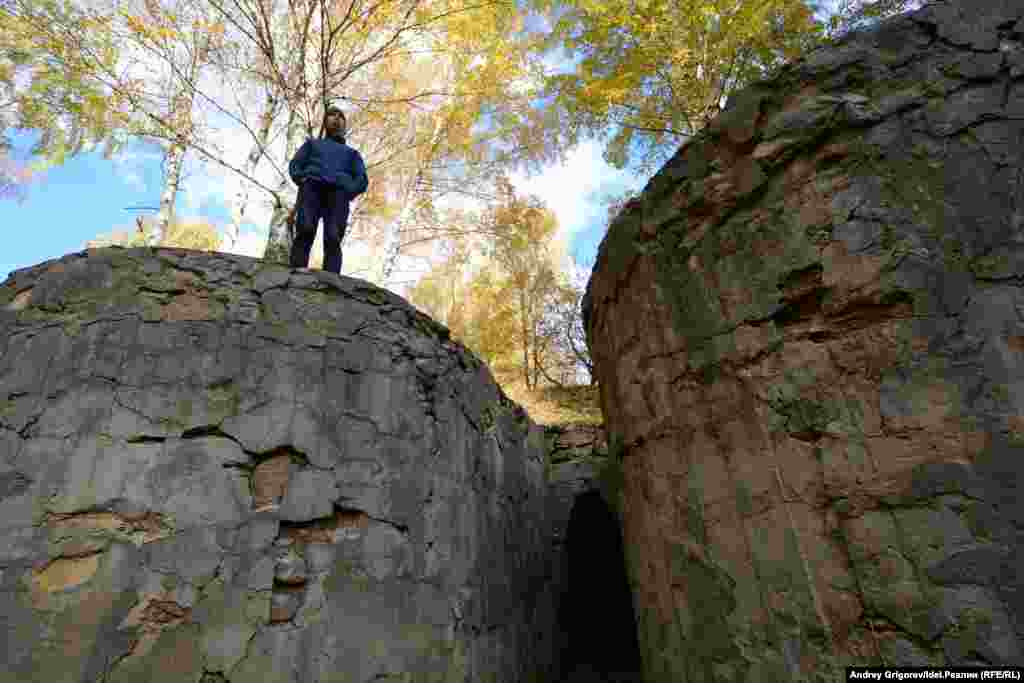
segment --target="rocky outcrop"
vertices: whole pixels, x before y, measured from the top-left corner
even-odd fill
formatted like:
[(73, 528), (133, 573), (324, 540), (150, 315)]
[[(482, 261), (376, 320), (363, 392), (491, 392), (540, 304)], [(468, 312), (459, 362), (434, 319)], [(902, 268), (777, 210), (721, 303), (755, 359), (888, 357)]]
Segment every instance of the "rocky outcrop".
[(44, 683), (91, 681), (353, 682), (549, 680), (557, 664), (552, 644), (556, 602), (550, 592), (543, 433), (495, 384), (485, 366), (401, 298), (363, 282), (318, 271), (292, 270), (244, 257), (176, 250), (114, 248), (85, 251), (14, 273), (0, 288), (0, 599), (2, 679)]
[(583, 308), (614, 460), (621, 462), (624, 535), (647, 683), (765, 680), (837, 680), (844, 665), (1024, 664), (1024, 509), (1020, 495), (1024, 456), (1024, 3), (979, 0), (935, 3), (812, 54), (735, 97), (708, 130), (687, 142), (647, 185), (638, 204), (619, 215), (602, 244)]

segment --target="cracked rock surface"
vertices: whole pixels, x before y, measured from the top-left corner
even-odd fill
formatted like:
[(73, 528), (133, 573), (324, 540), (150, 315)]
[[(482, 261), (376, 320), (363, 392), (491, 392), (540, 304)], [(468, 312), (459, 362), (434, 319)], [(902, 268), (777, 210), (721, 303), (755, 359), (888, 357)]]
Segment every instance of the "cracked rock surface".
[(687, 142), (613, 223), (602, 244), (583, 307), (609, 437), (609, 457), (621, 462), (623, 527), (646, 683), (703, 683), (752, 680), (834, 681), (847, 665), (1024, 665), (1024, 499), (1021, 494), (1024, 451), (1024, 3), (998, 0), (939, 1), (815, 52), (735, 96), (708, 129)]
[(555, 667), (543, 431), (503, 394), (481, 362), (403, 299), (367, 283), (318, 271), (294, 270), (241, 256), (184, 250), (112, 247), (81, 252), (12, 273), (0, 289), (0, 680), (44, 683), (198, 681), (227, 683), (417, 681), (446, 682), (547, 680)]

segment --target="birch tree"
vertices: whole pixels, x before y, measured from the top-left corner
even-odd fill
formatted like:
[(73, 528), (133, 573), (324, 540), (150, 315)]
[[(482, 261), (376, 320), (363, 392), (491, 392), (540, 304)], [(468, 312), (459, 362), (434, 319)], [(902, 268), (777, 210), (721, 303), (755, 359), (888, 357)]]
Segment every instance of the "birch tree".
[[(154, 242), (158, 243), (170, 231), (170, 224), (174, 216), (174, 206), (179, 190), (184, 158), (188, 150), (186, 140), (192, 135), (195, 90), (192, 84), (197, 82), (200, 70), (207, 62), (211, 49), (221, 43), (222, 25), (207, 26), (197, 19), (193, 21), (190, 29), (183, 29), (177, 20), (188, 8), (188, 4), (180, 4), (173, 13), (166, 11), (153, 0), (147, 0), (146, 5), (151, 23), (147, 25), (139, 23), (137, 19), (128, 23), (143, 41), (154, 41), (151, 46), (159, 50), (162, 45), (160, 39), (169, 36), (180, 38), (187, 47), (187, 58), (182, 70), (186, 75), (184, 82), (172, 83), (169, 87), (175, 90), (169, 109), (169, 120), (178, 133), (176, 138), (167, 142), (163, 161), (164, 167), (163, 184), (153, 237)], [(163, 43), (164, 49), (168, 49), (167, 60), (174, 70), (178, 68), (171, 44)]]
[[(116, 46), (128, 43), (158, 55), (173, 69), (171, 78), (150, 75), (151, 106), (165, 117), (164, 170), (159, 212), (152, 239), (158, 243), (173, 219), (182, 166), (193, 128), (192, 111), (194, 91), (189, 88), (208, 58), (211, 50), (220, 47), (222, 27), (208, 26), (196, 19), (183, 19), (191, 5), (185, 2), (170, 10), (150, 0), (138, 8), (120, 10), (125, 22), (121, 32), (114, 28), (116, 11), (103, 12), (94, 7), (59, 6), (49, 0), (40, 3), (14, 0), (1, 13), (4, 36), (11, 41), (4, 53), (7, 60), (3, 79), (14, 96), (12, 104), (18, 105), (19, 127), (42, 130), (42, 138), (31, 152), (43, 161), (37, 168), (55, 165), (101, 141), (105, 144), (104, 157), (110, 159), (130, 137), (146, 138), (154, 133), (148, 121), (133, 121), (123, 108), (129, 100), (144, 97), (143, 82), (125, 79), (112, 96), (100, 77), (104, 71), (114, 72), (122, 54)], [(14, 74), (27, 63), (31, 64), (29, 86), (18, 94), (14, 85)], [(185, 79), (174, 79), (174, 72), (185, 73)]]
[[(270, 199), (274, 209), (265, 257), (284, 258), (290, 241), (283, 224), (294, 194), (283, 166), (301, 141), (303, 123), (307, 134), (322, 115), (324, 94), (354, 106), (349, 121), (353, 136), (367, 135), (368, 163), (374, 178), (384, 178), (392, 167), (418, 165), (402, 201), (380, 195), (364, 204), (384, 218), (399, 214), (411, 203), (416, 210), (404, 213), (421, 222), (417, 229), (440, 225), (430, 203), (447, 192), (473, 189), (473, 182), (488, 164), (508, 164), (516, 151), (488, 154), (490, 140), (472, 129), (486, 110), (529, 98), (508, 88), (523, 73), (514, 39), (517, 21), (513, 7), (500, 3), (428, 2), (409, 0), (370, 4), (357, 0), (344, 4), (313, 1), (291, 3), (287, 12), (275, 14), (270, 0), (239, 3), (227, 8), (209, 0), (196, 13), (222, 23), (234, 52), (222, 50), (223, 56), (261, 57), (240, 65), (224, 58), (217, 64), (241, 83), (266, 89), (261, 121), (253, 132), (242, 115), (232, 117), (252, 135), (254, 148), (240, 165), (216, 146), (198, 119), (184, 136), (173, 113), (183, 111), (182, 99), (174, 106), (157, 107), (152, 93), (144, 93), (145, 79), (125, 79), (97, 56), (96, 46), (71, 39), (60, 49), (79, 55), (89, 75), (126, 104), (116, 119), (132, 136), (141, 134), (170, 143), (180, 142), (207, 162), (229, 170)], [(346, 96), (345, 88), (359, 80), (368, 85), (383, 60), (410, 52), (410, 38), (429, 34), (433, 49), (450, 59), (451, 69), (439, 72), (457, 87), (378, 97)], [(403, 147), (372, 145), (372, 127), (389, 106), (403, 107), (407, 119), (415, 121), (416, 135), (402, 140)], [(191, 92), (194, 103), (205, 103), (229, 115), (223, 97), (213, 97), (192, 81), (190, 72), (171, 65), (183, 88), (163, 88), (164, 92)], [(272, 128), (282, 112), (285, 116), (283, 156), (279, 146), (271, 151)], [(275, 179), (268, 184), (256, 178), (255, 165), (267, 162)], [(125, 10), (115, 14), (130, 28), (139, 17)], [(133, 39), (132, 31), (118, 33), (112, 20), (108, 29), (118, 40)], [(250, 201), (247, 195), (234, 198), (239, 215)], [(166, 30), (161, 37), (168, 41), (180, 40), (181, 31)], [(439, 96), (428, 110), (417, 100)], [(464, 172), (443, 180), (447, 166)], [(299, 66), (308, 64), (316, 66), (311, 76)], [(320, 20), (314, 31), (310, 29), (317, 12)], [(407, 155), (411, 146), (421, 154)], [(172, 22), (157, 27), (170, 29)]]
[(553, 19), (553, 30), (535, 45), (536, 55), (558, 47), (583, 58), (572, 72), (546, 76), (543, 92), (558, 132), (551, 144), (573, 148), (585, 134), (605, 141), (604, 157), (609, 164), (621, 169), (630, 163), (634, 145), (643, 150), (638, 166), (644, 172), (652, 171), (671, 155), (681, 142), (702, 128), (717, 113), (730, 92), (764, 76), (767, 70), (785, 59), (791, 59), (819, 42), (824, 28), (813, 17), (814, 4), (800, 0), (609, 0), (601, 3), (588, 0), (532, 0), (531, 7)]
[[(103, 18), (84, 13), (71, 5), (59, 5), (53, 0), (39, 0), (29, 3), (22, 0), (11, 0), (0, 5), (0, 84), (5, 96), (0, 108), (0, 120), (5, 130), (12, 127), (38, 130), (43, 134), (31, 152), (33, 162), (23, 166), (25, 180), (96, 144), (104, 143), (104, 158), (108, 159), (118, 151), (123, 139), (115, 133), (124, 124), (113, 115), (124, 102), (110, 93), (91, 77), (94, 71), (93, 59), (112, 69), (119, 58), (118, 45)], [(84, 58), (77, 47), (88, 40), (92, 58)], [(3, 143), (9, 149), (11, 144), (5, 132)], [(16, 81), (20, 78), (25, 83), (19, 87)]]

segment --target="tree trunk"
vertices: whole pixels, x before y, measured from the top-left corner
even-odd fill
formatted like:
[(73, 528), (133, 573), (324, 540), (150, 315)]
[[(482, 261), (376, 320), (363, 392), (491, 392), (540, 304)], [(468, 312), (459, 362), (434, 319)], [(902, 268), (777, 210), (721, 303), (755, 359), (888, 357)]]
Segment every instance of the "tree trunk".
[(169, 232), (170, 225), (175, 213), (175, 201), (180, 185), (182, 166), (187, 149), (185, 142), (192, 134), (192, 109), (194, 101), (194, 88), (200, 68), (207, 58), (210, 50), (210, 36), (196, 37), (197, 49), (188, 68), (188, 80), (181, 88), (172, 101), (171, 119), (176, 129), (179, 141), (170, 143), (165, 154), (165, 166), (164, 185), (160, 200), (160, 209), (157, 215), (155, 229), (152, 239), (154, 244), (160, 244)]
[(560, 388), (564, 388), (570, 383), (567, 379), (567, 375), (566, 371), (562, 371), (562, 380), (560, 381), (556, 379), (549, 373), (547, 369), (539, 360), (538, 354), (535, 351), (534, 358), (534, 366), (535, 370), (542, 374), (547, 381), (553, 386)]
[[(441, 141), (442, 125), (441, 117), (434, 111), (433, 118), (433, 129), (431, 139), (431, 152), (427, 159), (417, 171), (411, 184), (407, 190), (400, 215), (402, 217), (408, 216), (414, 203), (418, 187), (424, 175), (424, 167), (428, 167), (436, 152)], [(404, 221), (400, 219), (394, 225), (393, 231), (387, 242), (382, 269), (382, 282), (386, 282), (391, 276), (401, 251), (401, 234)], [(442, 87), (448, 87), (452, 70), (449, 60), (443, 60), (443, 66)]]
[(171, 143), (166, 152), (164, 160), (165, 166), (164, 185), (160, 200), (160, 209), (156, 217), (155, 231), (152, 236), (153, 244), (158, 245), (169, 232), (170, 224), (175, 212), (174, 205), (180, 183), (182, 164), (184, 159), (185, 147), (179, 143)]
[(524, 379), (527, 389), (532, 389), (529, 356), (529, 349), (530, 343), (528, 331), (527, 310), (525, 293), (521, 291), (519, 296), (520, 300), (520, 313), (522, 340), (523, 368)]
[[(257, 134), (257, 140), (246, 159), (245, 172), (250, 176), (255, 177), (255, 172), (267, 146), (273, 119), (273, 115), (277, 107), (277, 99), (273, 93), (268, 90), (265, 101), (265, 107)], [(244, 219), (249, 197), (249, 191), (248, 184), (243, 180), (236, 194), (232, 209), (232, 223), (228, 226), (225, 241), (225, 246), (228, 251), (235, 246), (240, 236), (241, 226)]]
[[(289, 263), (291, 246), (294, 239), (293, 228), (287, 221), (287, 216), (292, 206), (284, 205), (284, 196), (294, 197), (291, 179), (287, 177), (281, 181), (273, 198), (274, 208), (269, 228), (268, 240), (263, 256), (264, 261), (288, 265)], [(304, 129), (297, 115), (296, 111), (293, 107), (290, 111), (286, 131), (286, 159), (290, 161), (296, 150)], [(294, 204), (296, 199), (292, 199), (290, 204)]]

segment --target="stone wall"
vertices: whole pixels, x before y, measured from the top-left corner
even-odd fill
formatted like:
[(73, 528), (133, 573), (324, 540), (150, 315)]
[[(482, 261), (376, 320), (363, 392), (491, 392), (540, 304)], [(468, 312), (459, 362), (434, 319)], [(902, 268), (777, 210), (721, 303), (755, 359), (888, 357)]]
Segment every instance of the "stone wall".
[(85, 251), (12, 273), (0, 293), (0, 682), (43, 683), (182, 681), (367, 683), (391, 681), (520, 683), (551, 680), (556, 665), (543, 431), (500, 391), (483, 364), (404, 300), (364, 282), (323, 272), (274, 266), (246, 257), (171, 249), (114, 249)]
[(602, 244), (583, 307), (613, 457), (624, 471), (620, 505), (647, 683), (838, 680), (845, 665), (1024, 664), (1024, 506), (1020, 495), (1024, 447), (1024, 3), (981, 0), (936, 3), (816, 52), (736, 96), (708, 130), (688, 141), (650, 181), (638, 202), (617, 217)]

